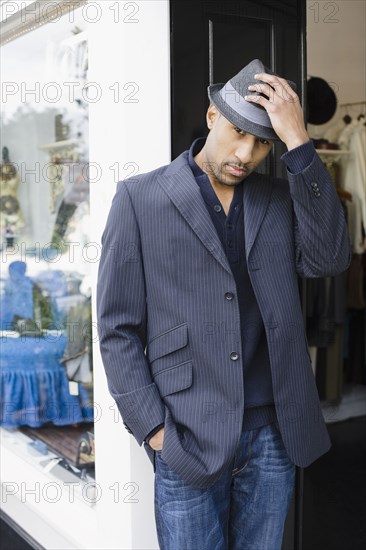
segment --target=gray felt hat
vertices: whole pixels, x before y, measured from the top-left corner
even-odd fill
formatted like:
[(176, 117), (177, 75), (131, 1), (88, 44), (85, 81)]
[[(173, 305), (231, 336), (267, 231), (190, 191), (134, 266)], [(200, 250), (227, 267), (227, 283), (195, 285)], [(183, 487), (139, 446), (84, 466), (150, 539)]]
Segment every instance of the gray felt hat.
[[(254, 78), (254, 75), (260, 73), (267, 73), (271, 75), (278, 75), (269, 69), (259, 60), (255, 59), (248, 64), (226, 83), (219, 83), (208, 86), (208, 95), (210, 100), (221, 113), (226, 118), (233, 124), (242, 130), (261, 138), (276, 140), (281, 140), (274, 131), (269, 117), (264, 107), (248, 101), (244, 99), (244, 95), (260, 95), (267, 97), (259, 92), (248, 90), (248, 86), (262, 82)], [(295, 92), (296, 90), (296, 84), (288, 79), (288, 83)]]

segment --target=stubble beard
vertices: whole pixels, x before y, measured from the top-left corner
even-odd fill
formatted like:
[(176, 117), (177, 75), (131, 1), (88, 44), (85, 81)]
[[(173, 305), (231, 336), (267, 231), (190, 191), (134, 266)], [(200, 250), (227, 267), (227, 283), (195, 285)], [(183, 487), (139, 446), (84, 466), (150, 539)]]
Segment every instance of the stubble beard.
[(252, 171), (248, 166), (240, 167), (246, 171), (242, 177), (236, 177), (225, 172), (225, 167), (230, 163), (224, 162), (215, 170), (213, 168), (209, 174), (209, 175), (213, 176), (217, 182), (227, 187), (234, 187), (243, 182), (248, 176)]

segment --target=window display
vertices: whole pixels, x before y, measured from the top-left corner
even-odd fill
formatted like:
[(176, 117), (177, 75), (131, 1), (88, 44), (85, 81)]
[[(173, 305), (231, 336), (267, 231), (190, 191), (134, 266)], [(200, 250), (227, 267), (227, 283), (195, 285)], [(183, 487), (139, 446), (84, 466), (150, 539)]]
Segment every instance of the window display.
[(93, 446), (93, 372), (90, 274), (94, 259), (88, 254), (89, 240), (88, 104), (87, 95), (88, 46), (86, 24), (79, 9), (70, 18), (70, 12), (4, 45), (1, 51), (3, 90), (1, 121), (2, 141), (0, 179), (1, 240), (0, 323), (2, 351), (0, 367), (1, 389), (0, 426), (9, 429), (21, 429), (33, 439), (38, 439), (67, 459), (66, 453), (62, 450), (62, 430), (55, 436), (56, 427), (67, 427), (67, 438), (73, 439), (77, 448), (75, 465), (83, 453), (90, 457)]

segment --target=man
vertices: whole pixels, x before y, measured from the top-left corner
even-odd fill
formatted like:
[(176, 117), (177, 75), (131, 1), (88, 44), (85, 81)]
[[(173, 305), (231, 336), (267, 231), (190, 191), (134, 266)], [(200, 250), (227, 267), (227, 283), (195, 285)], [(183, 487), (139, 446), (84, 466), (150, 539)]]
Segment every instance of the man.
[[(159, 545), (165, 550), (202, 549), (280, 550), (284, 524), (294, 486), (295, 466), (305, 467), (329, 450), (330, 442), (319, 404), (302, 319), (297, 277), (320, 277), (345, 271), (350, 261), (349, 239), (343, 212), (333, 185), (306, 132), (302, 110), (293, 84), (271, 72), (258, 60), (254, 60), (224, 85), (209, 86), (210, 105), (207, 112), (208, 138), (197, 140), (171, 164), (119, 184), (104, 233), (98, 285), (98, 314), (101, 350), (109, 386), (127, 429), (146, 450), (155, 471), (155, 513)], [(287, 166), (288, 181), (258, 174), (255, 170), (269, 153), (275, 140), (282, 140), (289, 150), (281, 157)]]

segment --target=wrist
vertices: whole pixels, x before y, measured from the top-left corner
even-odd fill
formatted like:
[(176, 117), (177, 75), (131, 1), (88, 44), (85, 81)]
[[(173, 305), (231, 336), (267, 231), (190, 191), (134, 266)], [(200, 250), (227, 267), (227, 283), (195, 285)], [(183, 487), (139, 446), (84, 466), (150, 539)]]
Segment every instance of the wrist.
[(290, 151), (287, 151), (281, 155), (281, 159), (285, 162), (287, 169), (290, 173), (296, 174), (301, 172), (307, 168), (313, 161), (315, 155), (315, 151), (314, 144), (310, 138), (306, 143)]
[(150, 444), (150, 440), (154, 437), (154, 435), (160, 431), (163, 426), (164, 428), (164, 424), (162, 423), (157, 426), (146, 436), (145, 441), (148, 445)]
[(293, 137), (285, 142), (286, 146), (288, 150), (289, 151), (306, 143), (310, 140), (310, 138), (306, 131), (305, 133), (300, 134)]
[(159, 447), (162, 445), (164, 436), (164, 427), (162, 427), (151, 436), (147, 442), (148, 445), (154, 449), (158, 446)]
[(164, 428), (161, 428), (157, 433), (152, 436), (148, 443), (148, 444), (152, 449), (157, 450), (161, 450), (163, 443), (164, 432)]

